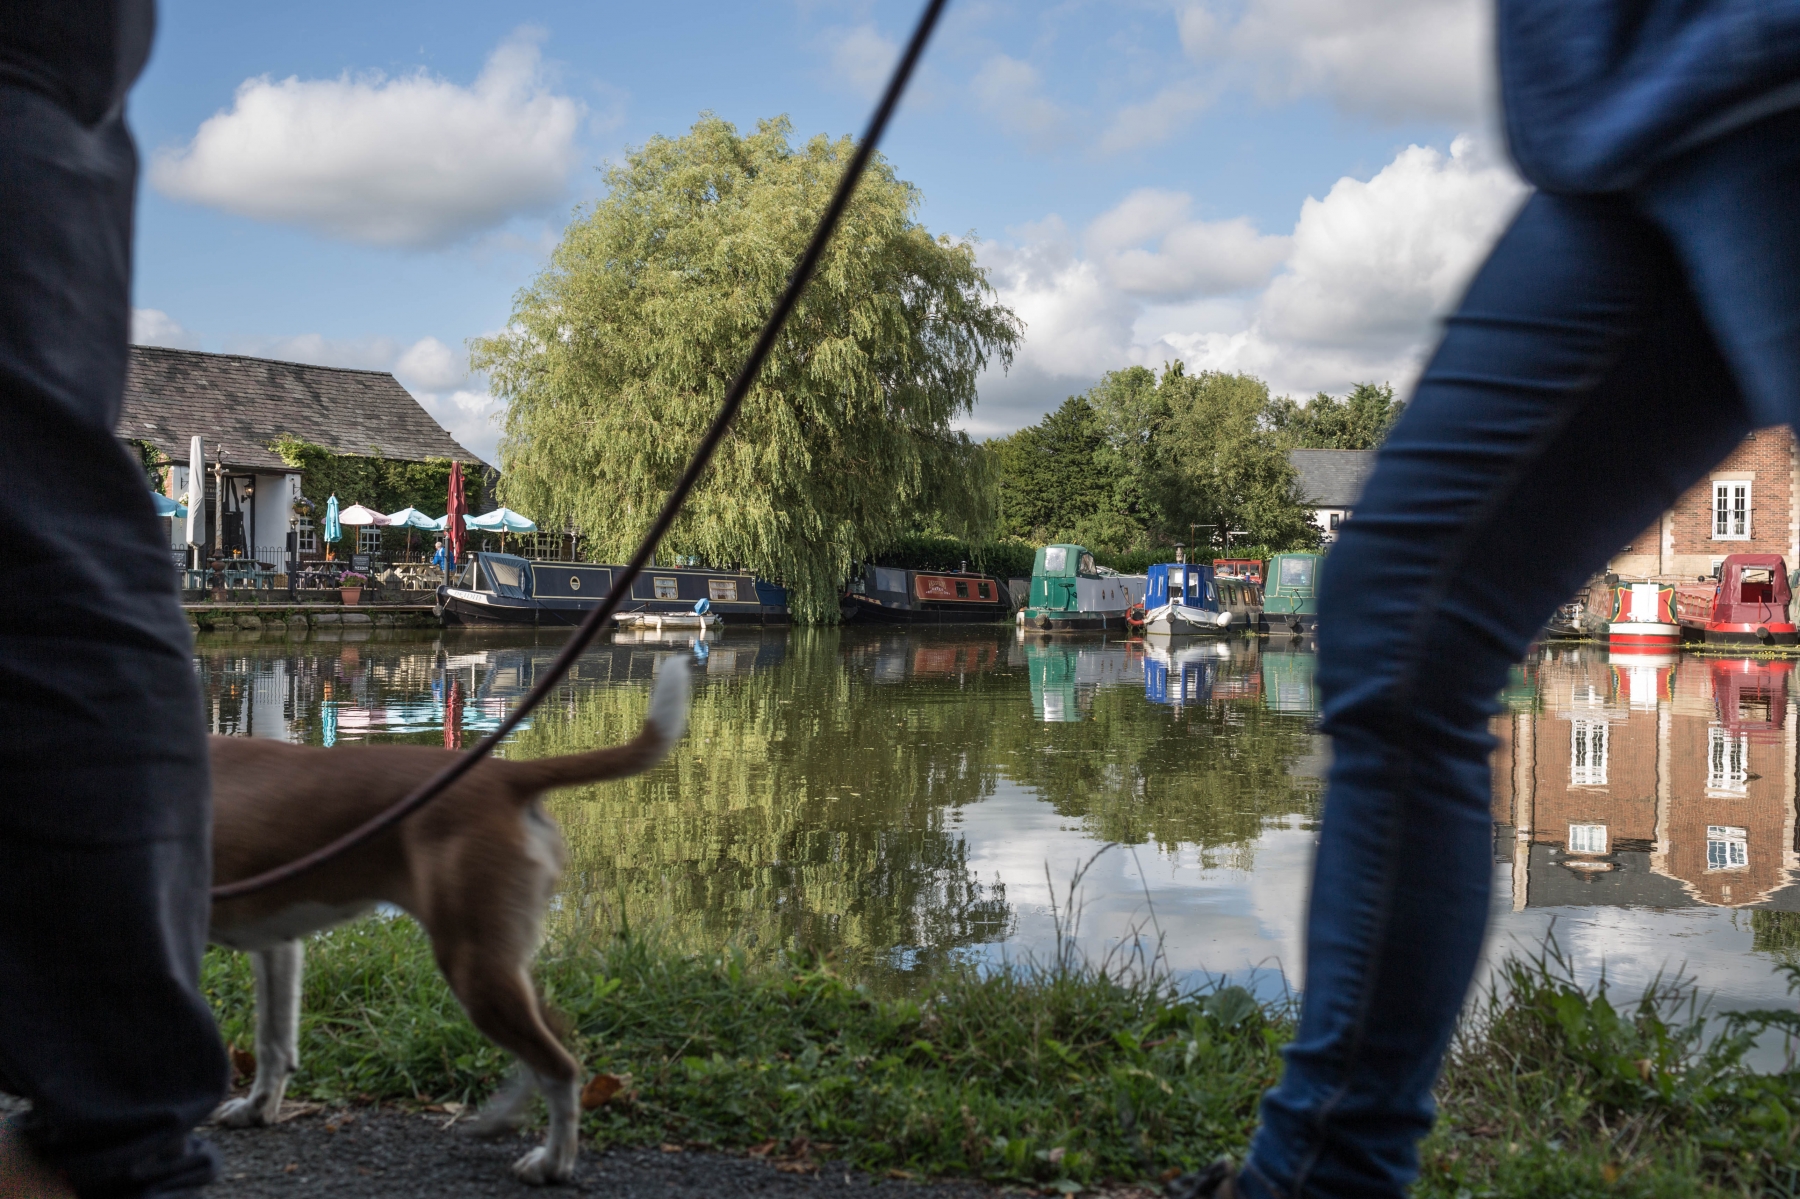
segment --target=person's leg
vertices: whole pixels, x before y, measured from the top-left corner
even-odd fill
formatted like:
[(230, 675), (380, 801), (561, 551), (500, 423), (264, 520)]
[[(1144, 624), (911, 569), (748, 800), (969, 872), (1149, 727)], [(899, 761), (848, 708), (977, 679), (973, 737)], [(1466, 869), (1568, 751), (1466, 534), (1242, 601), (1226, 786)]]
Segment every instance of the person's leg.
[(1528, 203), (1471, 286), (1322, 572), (1318, 670), (1323, 724), (1334, 746), (1310, 904), (1301, 1024), (1237, 1185), (1246, 1196), (1399, 1196), (1417, 1174), (1416, 1144), (1432, 1121), (1431, 1089), (1477, 962), (1487, 917), (1490, 838), (1487, 722), (1508, 672), (1547, 618), (1620, 545), (1651, 522), (1749, 430), (1747, 413), (1683, 283), (1669, 245), (1621, 200), (1572, 200), (1537, 194)]
[(0, 1079), (32, 1102), (27, 1137), (88, 1196), (157, 1194), (207, 1181), (211, 1158), (188, 1134), (224, 1094), (228, 1066), (197, 979), (207, 926), (210, 873), (209, 774), (199, 693), (163, 530), (153, 515), (146, 477), (115, 435), (126, 365), (134, 150), (117, 114), (89, 127), (39, 93), (0, 86), (0, 414), (0, 524), (7, 528), (8, 552), (0, 592)]

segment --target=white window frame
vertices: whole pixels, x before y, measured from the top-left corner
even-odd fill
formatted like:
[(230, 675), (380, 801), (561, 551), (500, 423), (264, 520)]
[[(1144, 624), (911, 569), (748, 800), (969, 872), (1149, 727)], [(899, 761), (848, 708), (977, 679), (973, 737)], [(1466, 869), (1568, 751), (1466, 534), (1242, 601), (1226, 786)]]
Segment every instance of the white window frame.
[(1570, 787), (1586, 786), (1603, 787), (1608, 786), (1609, 726), (1607, 721), (1576, 718), (1571, 723)]
[(1748, 869), (1747, 830), (1733, 826), (1715, 826), (1709, 825), (1707, 829), (1707, 869), (1708, 873), (1723, 871), (1739, 871)]
[(1605, 855), (1608, 851), (1608, 830), (1605, 824), (1570, 824), (1566, 850), (1571, 854), (1594, 855)]
[(1753, 481), (1746, 479), (1714, 479), (1712, 485), (1712, 540), (1752, 540), (1753, 498)]
[(371, 525), (361, 527), (358, 533), (357, 546), (357, 553), (375, 555), (379, 554), (382, 548), (382, 537), (380, 527)]
[(302, 516), (297, 518), (297, 531), (296, 552), (307, 553), (317, 552), (317, 534), (312, 517)]
[(1733, 732), (1716, 723), (1708, 728), (1708, 744), (1706, 792), (1709, 797), (1728, 798), (1741, 798), (1747, 795), (1747, 785), (1750, 773), (1748, 759), (1748, 734)]

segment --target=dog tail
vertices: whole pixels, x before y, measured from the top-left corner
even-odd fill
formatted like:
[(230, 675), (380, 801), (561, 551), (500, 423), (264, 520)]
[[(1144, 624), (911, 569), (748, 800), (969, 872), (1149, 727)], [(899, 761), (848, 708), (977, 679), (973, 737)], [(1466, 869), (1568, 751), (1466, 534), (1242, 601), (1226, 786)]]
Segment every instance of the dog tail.
[(547, 789), (595, 782), (639, 773), (657, 764), (685, 732), (690, 685), (688, 663), (684, 657), (665, 658), (657, 670), (648, 716), (639, 734), (625, 744), (588, 752), (527, 761), (507, 760), (504, 764), (509, 776), (534, 794)]

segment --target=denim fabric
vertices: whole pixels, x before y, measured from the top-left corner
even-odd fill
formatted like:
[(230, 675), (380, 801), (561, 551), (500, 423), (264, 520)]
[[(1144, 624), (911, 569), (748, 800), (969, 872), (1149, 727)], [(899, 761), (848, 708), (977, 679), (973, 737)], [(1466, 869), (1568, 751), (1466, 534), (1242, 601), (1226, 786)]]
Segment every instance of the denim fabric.
[(1430, 1091), (1479, 956), (1489, 904), (1489, 721), (1508, 670), (1558, 605), (1753, 429), (1800, 416), (1800, 228), (1790, 198), (1800, 192), (1800, 119), (1788, 114), (1741, 131), (1674, 161), (1633, 192), (1591, 198), (1533, 194), (1473, 281), (1322, 572), (1318, 669), (1323, 725), (1334, 747), (1313, 879), (1302, 1017), (1281, 1082), (1268, 1094), (1241, 1184), (1246, 1196), (1399, 1196), (1418, 1172), (1416, 1146), (1434, 1117)]
[[(51, 88), (0, 85), (0, 516), (9, 547), (0, 579), (0, 1086), (32, 1101), (23, 1132), (85, 1199), (185, 1194), (213, 1176), (212, 1153), (190, 1134), (226, 1091), (226, 1056), (197, 980), (207, 930), (210, 871), (209, 770), (199, 692), (163, 525), (154, 517), (146, 475), (115, 435), (126, 369), (135, 152), (117, 105), (88, 123)], [(138, 5), (107, 3), (86, 10), (94, 28)], [(0, 42), (16, 53), (22, 31), (11, 26), (0, 28)]]

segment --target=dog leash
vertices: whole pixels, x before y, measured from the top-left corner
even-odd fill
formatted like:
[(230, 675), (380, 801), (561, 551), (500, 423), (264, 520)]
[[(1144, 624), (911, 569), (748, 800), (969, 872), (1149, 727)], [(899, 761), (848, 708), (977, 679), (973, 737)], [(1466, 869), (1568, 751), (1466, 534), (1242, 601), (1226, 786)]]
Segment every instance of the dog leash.
[(616, 611), (705, 470), (813, 274), (907, 86), (947, 0), (929, 0), (889, 81), (850, 163), (751, 352), (731, 386), (689, 464), (604, 602), (581, 623), (542, 677), (493, 732), (407, 796), (358, 827), (298, 859), (245, 879), (211, 888), (213, 902), (231, 900), (286, 882), (368, 842), (441, 795), (494, 749), (549, 694)]

